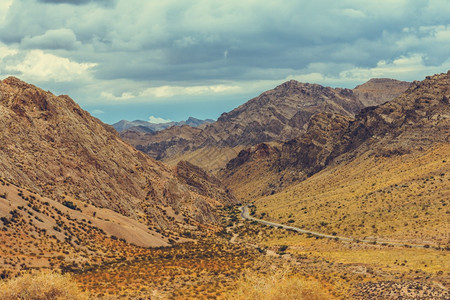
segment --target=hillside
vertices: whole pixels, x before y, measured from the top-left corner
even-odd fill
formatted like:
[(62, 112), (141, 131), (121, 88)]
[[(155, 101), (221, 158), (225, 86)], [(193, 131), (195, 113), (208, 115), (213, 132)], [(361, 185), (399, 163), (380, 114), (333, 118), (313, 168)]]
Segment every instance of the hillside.
[(406, 92), (392, 101), (373, 108), (364, 109), (335, 140), (335, 144), (326, 161), (328, 167), (304, 181), (277, 194), (256, 200), (257, 214), (269, 219), (291, 223), (303, 228), (357, 238), (370, 237), (377, 239), (393, 240), (423, 244), (444, 245), (448, 243), (448, 229), (445, 225), (447, 210), (446, 206), (450, 195), (449, 183), (450, 155), (449, 141), (450, 131), (450, 108), (448, 100), (450, 96), (450, 72), (428, 77), (423, 82), (414, 82)]
[[(214, 223), (217, 219), (213, 212), (214, 208), (225, 203), (229, 203), (233, 200), (222, 198), (222, 203), (205, 195), (201, 195), (193, 191), (179, 180), (171, 169), (143, 154), (121, 140), (113, 128), (92, 117), (67, 96), (57, 96), (12, 77), (0, 81), (0, 125), (3, 129), (0, 134), (0, 177), (5, 179), (23, 188), (27, 188), (34, 192), (62, 201), (67, 196), (100, 207), (106, 207), (155, 227), (176, 229), (185, 225), (185, 218), (206, 223)], [(172, 213), (179, 214), (179, 218), (173, 218)]]
[(224, 169), (220, 171), (218, 175), (237, 197), (246, 201), (277, 192), (295, 183), (305, 179), (309, 176), (319, 171), (327, 165), (327, 160), (339, 138), (347, 128), (352, 118), (337, 114), (329, 113), (319, 113), (312, 116), (309, 122), (307, 132), (299, 137), (283, 143), (261, 144), (242, 150), (236, 157), (229, 161)]
[[(450, 114), (449, 108), (450, 86), (450, 72), (447, 73), (430, 76), (420, 82), (416, 81), (411, 84), (407, 91), (392, 101), (376, 107), (370, 107), (363, 110), (350, 125), (336, 145), (330, 158), (331, 159), (350, 152), (360, 153), (367, 152), (384, 156), (408, 154), (406, 153), (425, 150), (436, 143), (450, 143), (449, 134), (450, 126), (449, 122)], [(344, 157), (336, 160), (348, 159)]]
[[(0, 294), (7, 292), (24, 294), (36, 285), (27, 281), (23, 286), (5, 291), (3, 284), (21, 274), (39, 274), (48, 280), (52, 280), (52, 276), (48, 276), (50, 272), (70, 274), (70, 281), (89, 294), (89, 299), (104, 299), (109, 297), (131, 299), (144, 297), (149, 299), (157, 296), (161, 299), (184, 297), (198, 298), (199, 293), (205, 298), (220, 294), (234, 288), (234, 283), (242, 268), (252, 266), (256, 257), (255, 251), (231, 244), (224, 239), (220, 240), (214, 234), (196, 231), (194, 226), (187, 227), (183, 234), (186, 238), (166, 230), (155, 229), (151, 230), (148, 226), (106, 208), (100, 208), (69, 197), (62, 203), (21, 188), (0, 177)], [(54, 299), (50, 295), (39, 299)], [(6, 299), (18, 299), (17, 296)]]

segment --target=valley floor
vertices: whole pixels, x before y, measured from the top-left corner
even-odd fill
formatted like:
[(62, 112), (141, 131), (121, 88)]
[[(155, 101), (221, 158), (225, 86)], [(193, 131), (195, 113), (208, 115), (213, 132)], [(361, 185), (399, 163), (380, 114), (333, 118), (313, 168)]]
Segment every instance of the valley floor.
[[(253, 246), (261, 252), (276, 259), (285, 261), (296, 268), (296, 275), (317, 280), (337, 298), (344, 299), (396, 299), (400, 298), (411, 299), (446, 299), (450, 296), (448, 289), (450, 284), (449, 277), (450, 264), (448, 258), (448, 249), (443, 248), (395, 246), (383, 244), (364, 243), (358, 242), (323, 238), (309, 234), (303, 234), (290, 230), (265, 225), (248, 220), (232, 228), (235, 242)], [(239, 210), (234, 213), (239, 214)]]
[[(53, 270), (69, 274), (83, 292), (89, 294), (91, 299), (149, 298), (154, 299), (276, 299), (280, 297), (287, 300), (294, 293), (308, 299), (395, 299), (401, 297), (409, 299), (449, 299), (449, 276), (448, 249), (397, 247), (375, 244), (341, 241), (317, 237), (280, 228), (275, 228), (241, 218), (238, 205), (221, 210), (224, 230), (199, 237), (196, 241), (183, 243), (170, 247), (148, 248), (140, 247), (118, 240), (106, 239), (99, 234), (94, 244), (86, 244), (91, 252), (79, 251), (68, 241), (60, 246), (60, 255), (50, 259), (53, 264), (45, 264), (41, 267), (30, 262), (46, 261), (48, 249), (42, 252), (26, 251), (30, 243), (38, 243), (33, 238), (22, 236), (21, 250), (14, 251), (9, 242), (18, 245), (21, 238), (9, 232), (21, 223), (5, 226), (0, 238), (8, 242), (0, 246), (3, 258), (4, 277), (31, 272), (41, 269)], [(68, 251), (71, 257), (84, 263), (63, 263)], [(93, 249), (95, 243), (99, 248)]]

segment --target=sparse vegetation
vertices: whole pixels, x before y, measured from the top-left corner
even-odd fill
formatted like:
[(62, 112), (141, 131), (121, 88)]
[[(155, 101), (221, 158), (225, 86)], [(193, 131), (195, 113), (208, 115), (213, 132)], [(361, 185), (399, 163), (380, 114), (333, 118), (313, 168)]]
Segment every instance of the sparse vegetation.
[(80, 209), (71, 201), (63, 201), (62, 204), (67, 207), (74, 210), (77, 210), (81, 211), (81, 209)]
[(425, 152), (385, 158), (386, 157), (364, 156), (342, 166), (327, 169), (298, 184), (272, 196), (264, 197), (257, 201), (252, 211), (257, 216), (270, 212), (270, 217), (265, 220), (288, 224), (295, 220), (298, 227), (331, 235), (350, 237), (357, 239), (375, 239), (410, 244), (429, 244), (430, 247), (448, 244), (448, 230), (441, 222), (447, 218), (446, 201), (448, 197), (448, 182), (450, 178), (444, 171), (449, 168), (448, 163), (442, 163), (442, 158), (450, 153), (449, 145), (440, 144)]
[(288, 300), (307, 299), (311, 300), (332, 299), (333, 297), (325, 291), (324, 287), (316, 280), (307, 280), (289, 272), (289, 270), (284, 269), (280, 270), (271, 271), (267, 274), (260, 273), (253, 271), (246, 272), (237, 282), (237, 286), (236, 290), (231, 292), (227, 295), (227, 299), (240, 300)]
[(30, 300), (55, 300), (59, 299), (76, 300), (81, 300), (88, 299), (87, 295), (83, 294), (78, 288), (76, 284), (69, 275), (62, 275), (55, 273), (46, 273), (42, 272), (38, 274), (26, 274), (22, 276), (11, 279), (5, 282), (0, 282), (0, 299), (5, 300), (15, 300), (19, 299)]

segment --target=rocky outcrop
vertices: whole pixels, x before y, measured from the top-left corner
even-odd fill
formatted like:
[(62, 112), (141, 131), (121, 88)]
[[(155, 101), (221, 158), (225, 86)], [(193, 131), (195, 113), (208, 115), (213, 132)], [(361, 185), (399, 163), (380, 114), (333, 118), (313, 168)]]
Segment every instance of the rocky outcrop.
[(225, 187), (221, 181), (214, 176), (210, 175), (205, 171), (197, 166), (185, 161), (180, 161), (177, 165), (175, 170), (176, 174), (180, 181), (184, 183), (192, 190), (196, 193), (210, 198), (219, 200), (223, 203), (236, 204), (237, 200), (231, 192)]
[[(200, 135), (203, 131), (199, 128), (192, 127), (187, 125), (181, 126), (174, 126), (162, 131), (151, 133), (145, 133), (136, 131), (128, 130), (121, 133), (120, 136), (132, 144), (139, 150), (158, 160), (164, 159), (165, 155), (171, 157), (177, 154), (179, 148), (186, 152), (190, 151), (194, 146), (196, 144), (205, 140)], [(151, 145), (142, 145), (140, 144), (142, 140), (151, 140), (153, 141)]]
[(341, 155), (344, 156), (339, 160), (348, 159), (347, 153), (354, 155), (366, 152), (382, 156), (399, 154), (427, 148), (436, 143), (450, 143), (450, 108), (449, 104), (450, 92), (450, 72), (446, 73), (430, 76), (420, 82), (416, 81), (411, 84), (407, 91), (395, 99), (377, 107), (370, 107), (363, 110), (357, 116), (355, 121), (350, 123), (348, 128), (336, 144), (328, 161), (334, 160)]
[(366, 106), (376, 106), (382, 104), (391, 100), (395, 98), (407, 90), (411, 83), (410, 82), (400, 81), (392, 79), (384, 78), (374, 78), (365, 83), (354, 88), (353, 91), (360, 101)]
[(299, 138), (283, 143), (280, 159), (275, 164), (275, 168), (285, 170), (300, 170), (308, 176), (317, 172), (323, 168), (335, 145), (344, 131), (347, 129), (352, 118), (337, 114), (325, 113), (320, 113), (313, 116), (310, 121), (308, 128), (307, 133)]

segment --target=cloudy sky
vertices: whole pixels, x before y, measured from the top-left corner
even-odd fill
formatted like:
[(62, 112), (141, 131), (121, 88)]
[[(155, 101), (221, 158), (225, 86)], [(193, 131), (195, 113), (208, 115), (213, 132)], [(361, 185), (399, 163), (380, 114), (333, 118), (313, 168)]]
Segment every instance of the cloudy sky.
[(200, 118), (214, 118), (264, 91), (290, 79), (327, 85), (352, 88), (374, 77), (386, 77), (409, 81), (422, 79), (428, 75), (445, 72), (450, 68), (450, 0), (264, 0), (156, 0), (0, 0), (0, 79), (13, 75), (57, 94), (68, 94), (84, 108), (108, 124), (123, 119), (161, 119), (180, 120), (192, 116)]

